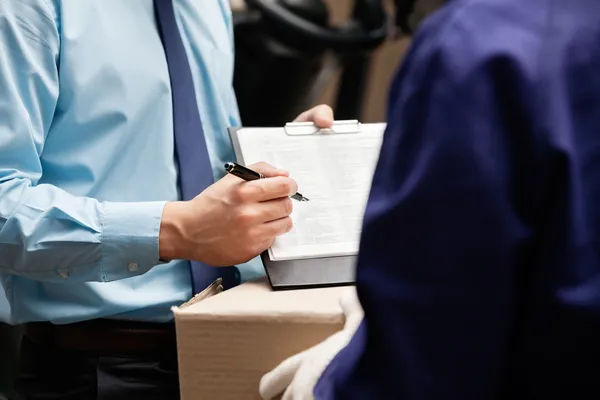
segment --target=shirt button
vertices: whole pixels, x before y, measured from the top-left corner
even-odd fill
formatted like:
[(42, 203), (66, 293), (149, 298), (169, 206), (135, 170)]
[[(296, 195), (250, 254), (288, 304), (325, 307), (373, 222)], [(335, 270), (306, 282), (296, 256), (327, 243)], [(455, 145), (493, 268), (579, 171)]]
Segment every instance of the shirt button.
[(60, 273), (59, 271), (59, 276), (64, 279), (68, 278), (69, 277), (69, 273), (65, 271), (61, 271)]
[(138, 271), (139, 267), (138, 263), (133, 263), (133, 262), (128, 264), (128, 269), (130, 272), (134, 272)]

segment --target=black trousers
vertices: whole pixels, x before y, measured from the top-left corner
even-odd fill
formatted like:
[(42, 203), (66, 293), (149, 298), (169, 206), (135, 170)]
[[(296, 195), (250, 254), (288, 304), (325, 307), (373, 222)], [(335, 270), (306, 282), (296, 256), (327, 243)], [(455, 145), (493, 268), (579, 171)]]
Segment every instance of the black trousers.
[(179, 393), (176, 351), (151, 356), (137, 357), (114, 357), (92, 356), (57, 348), (50, 345), (36, 343), (25, 335), (22, 340), (19, 369), (15, 385), (16, 399), (29, 400), (96, 400), (134, 400), (138, 399), (153, 400), (179, 400)]
[(14, 397), (13, 389), (20, 344), (22, 331), (21, 327), (11, 326), (0, 322), (0, 399), (13, 399)]

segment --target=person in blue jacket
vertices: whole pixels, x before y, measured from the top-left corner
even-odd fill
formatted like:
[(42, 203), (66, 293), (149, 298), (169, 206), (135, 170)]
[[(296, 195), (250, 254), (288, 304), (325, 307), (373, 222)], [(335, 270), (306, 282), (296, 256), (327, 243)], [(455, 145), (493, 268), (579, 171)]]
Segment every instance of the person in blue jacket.
[(600, 4), (595, 0), (452, 0), (423, 22), (397, 75), (389, 97), (388, 124), (364, 220), (357, 273), (357, 293), (365, 315), (349, 343), (331, 361), (312, 392), (315, 399), (386, 400), (600, 399)]
[(389, 101), (388, 125), (364, 221), (357, 276), (357, 292), (366, 316), (348, 346), (331, 363), (313, 392), (318, 399), (464, 399), (600, 399), (600, 4), (594, 0), (453, 0), (424, 22), (394, 82)]

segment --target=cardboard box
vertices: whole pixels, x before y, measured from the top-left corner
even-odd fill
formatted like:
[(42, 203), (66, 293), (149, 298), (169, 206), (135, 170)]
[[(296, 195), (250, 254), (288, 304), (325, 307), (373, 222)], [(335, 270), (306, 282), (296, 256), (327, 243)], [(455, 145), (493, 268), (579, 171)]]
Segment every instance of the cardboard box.
[(248, 282), (230, 290), (213, 295), (215, 288), (211, 288), (189, 303), (174, 309), (177, 337), (181, 394), (183, 400), (201, 399), (232, 400), (260, 399), (258, 388), (260, 378), (286, 358), (319, 343), (343, 327), (344, 318), (338, 299), (349, 287), (279, 291), (273, 292), (265, 278), (257, 281)]

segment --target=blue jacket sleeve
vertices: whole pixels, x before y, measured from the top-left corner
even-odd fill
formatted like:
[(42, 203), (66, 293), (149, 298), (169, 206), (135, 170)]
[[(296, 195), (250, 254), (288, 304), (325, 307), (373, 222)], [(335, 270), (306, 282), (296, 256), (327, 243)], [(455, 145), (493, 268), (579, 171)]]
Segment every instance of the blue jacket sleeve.
[(538, 43), (501, 36), (506, 45), (489, 38), (482, 40), (464, 27), (472, 23), (483, 24), (485, 20), (462, 20), (459, 26), (449, 21), (445, 30), (425, 30), (416, 40), (398, 75), (390, 96), (388, 124), (364, 220), (357, 274), (357, 288), (365, 313), (365, 320), (347, 348), (337, 357), (321, 380), (315, 393), (319, 399), (493, 399), (501, 386), (517, 315), (521, 284), (534, 243), (536, 221), (538, 217), (535, 172), (543, 151), (533, 151), (537, 135), (535, 124), (535, 90), (531, 79), (537, 68)]
[(15, 274), (37, 280), (54, 281), (110, 281), (144, 273), (158, 263), (158, 235), (164, 202), (134, 203), (101, 202), (91, 198), (73, 196), (57, 187), (38, 183), (43, 171), (40, 159), (56, 108), (59, 91), (59, 46), (58, 17), (48, 2), (34, 0), (0, 1), (0, 273)]

